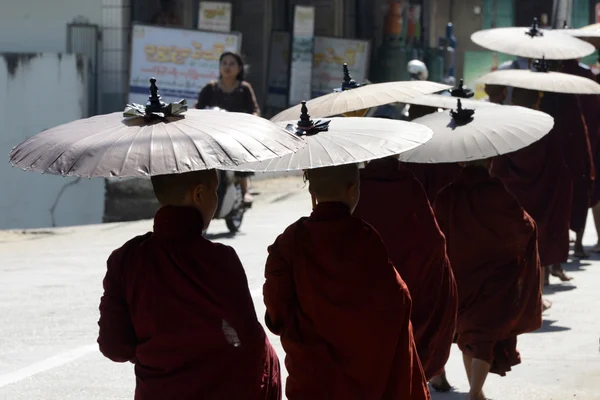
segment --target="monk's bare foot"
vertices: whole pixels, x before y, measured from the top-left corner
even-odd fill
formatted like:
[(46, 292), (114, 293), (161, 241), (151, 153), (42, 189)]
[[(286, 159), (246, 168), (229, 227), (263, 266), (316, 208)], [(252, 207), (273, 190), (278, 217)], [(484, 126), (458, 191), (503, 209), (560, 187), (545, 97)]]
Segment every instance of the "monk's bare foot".
[(449, 392), (452, 388), (452, 387), (447, 380), (445, 372), (443, 372), (443, 373), (439, 375), (432, 378), (429, 382), (432, 388), (437, 392), (444, 392), (442, 393)]
[(544, 298), (542, 298), (543, 312), (551, 308), (552, 306), (552, 302)]
[(467, 400), (487, 400), (485, 396), (481, 391), (480, 393), (476, 394), (469, 393), (467, 397)]
[(589, 254), (586, 253), (582, 245), (575, 245), (574, 248), (574, 252), (573, 256), (580, 259), (585, 259), (589, 258)]
[(573, 278), (568, 276), (565, 272), (561, 265), (553, 265), (551, 269), (550, 274), (553, 276), (557, 277), (562, 281), (564, 282), (572, 280)]

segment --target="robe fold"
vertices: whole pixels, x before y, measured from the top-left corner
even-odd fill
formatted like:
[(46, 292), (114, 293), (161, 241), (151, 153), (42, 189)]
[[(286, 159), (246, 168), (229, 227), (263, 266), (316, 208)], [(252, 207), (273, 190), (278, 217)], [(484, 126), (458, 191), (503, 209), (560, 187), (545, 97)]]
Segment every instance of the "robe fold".
[(541, 111), (548, 113), (555, 119), (555, 130), (558, 135), (565, 162), (572, 178), (572, 201), (570, 221), (570, 229), (577, 232), (584, 228), (587, 215), (591, 202), (594, 179), (594, 173), (590, 141), (578, 97), (574, 95), (551, 93), (545, 93), (541, 105)]
[(402, 163), (403, 166), (412, 171), (416, 178), (420, 182), (424, 189), (431, 204), (435, 200), (437, 193), (443, 188), (452, 182), (460, 171), (460, 165), (456, 163), (425, 164), (413, 163)]
[(422, 367), (417, 355), (410, 321), (411, 301), (408, 290), (389, 259), (384, 245), (376, 231), (360, 219), (351, 216), (349, 207), (341, 203), (319, 203), (309, 217), (301, 219), (287, 228), (269, 248), (265, 274), (266, 280), (263, 288), (267, 327), (280, 337), (286, 356), (285, 364), (289, 375), (286, 384), (287, 399), (335, 400), (406, 399), (418, 400), (430, 398)]
[(457, 342), (461, 350), (492, 365), (490, 372), (503, 375), (521, 361), (516, 346), (516, 335), (540, 329), (542, 311), (540, 278), (541, 270), (537, 249), (536, 226), (534, 221), (521, 207), (513, 196), (509, 194), (499, 179), (490, 177), (487, 169), (480, 167), (466, 167), (454, 182), (439, 193), (434, 204), (435, 215), (447, 241), (447, 249), (457, 284), (459, 301), (457, 327)]
[[(581, 95), (578, 96), (585, 123), (587, 127), (593, 165), (594, 181), (590, 205), (595, 205), (600, 199), (600, 184), (596, 184), (596, 180), (600, 173), (600, 95)], [(596, 77), (589, 67), (583, 65), (575, 60), (569, 60), (564, 62), (562, 72), (594, 80), (596, 80)]]
[(135, 363), (136, 385), (135, 400), (194, 399), (281, 399), (281, 382), (278, 359), (256, 315), (244, 270), (236, 253), (231, 247), (210, 242), (202, 236), (203, 222), (201, 214), (193, 208), (181, 207), (164, 207), (158, 210), (154, 220), (154, 232), (132, 239), (110, 256), (104, 284), (104, 294), (101, 300), (98, 343), (103, 354), (114, 361), (122, 362), (129, 361)]
[(361, 191), (360, 200), (353, 215), (362, 219), (373, 226), (381, 236), (393, 264), (410, 291), (413, 305), (411, 319), (415, 341), (421, 362), (428, 380), (442, 371), (448, 359), (454, 333), (456, 320), (457, 298), (456, 285), (446, 252), (445, 238), (439, 228), (424, 190), (411, 171), (405, 168), (396, 159), (382, 159), (369, 162), (366, 168), (361, 171)]
[(572, 179), (560, 149), (560, 142), (557, 131), (553, 130), (540, 140), (520, 150), (494, 158), (492, 168), (492, 174), (500, 179), (504, 184), (506, 188), (517, 200), (524, 209), (536, 221), (538, 232), (539, 257), (543, 267), (567, 261), (569, 252), (569, 231), (572, 196)]

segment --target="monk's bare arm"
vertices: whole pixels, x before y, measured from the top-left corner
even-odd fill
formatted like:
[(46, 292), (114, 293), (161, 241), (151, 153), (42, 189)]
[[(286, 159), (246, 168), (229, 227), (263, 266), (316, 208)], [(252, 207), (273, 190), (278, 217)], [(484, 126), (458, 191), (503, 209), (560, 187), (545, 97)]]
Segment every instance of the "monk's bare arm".
[(286, 232), (276, 239), (274, 244), (268, 248), (268, 256), (265, 269), (265, 276), (266, 280), (263, 287), (263, 293), (266, 310), (265, 321), (268, 328), (273, 334), (281, 334), (294, 304), (295, 293), (292, 270), (290, 263), (284, 253), (286, 248), (291, 248)]
[(120, 362), (135, 361), (135, 352), (137, 344), (137, 338), (130, 317), (129, 312), (125, 298), (125, 292), (121, 270), (122, 261), (119, 250), (112, 254), (107, 263), (107, 273), (103, 281), (104, 293), (101, 299), (100, 306), (99, 333), (98, 342), (100, 350), (104, 356), (116, 362)]

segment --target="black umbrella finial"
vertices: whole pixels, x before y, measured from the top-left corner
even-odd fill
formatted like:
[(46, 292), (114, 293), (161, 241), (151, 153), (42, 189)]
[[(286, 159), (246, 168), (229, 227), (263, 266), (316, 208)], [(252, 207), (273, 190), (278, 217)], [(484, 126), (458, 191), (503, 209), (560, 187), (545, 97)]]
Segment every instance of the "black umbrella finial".
[(473, 120), (473, 117), (475, 110), (471, 109), (463, 109), (461, 99), (460, 101), (460, 97), (457, 101), (457, 107), (456, 111), (452, 110), (451, 109), (450, 113), (454, 121), (459, 125), (468, 123)]
[(348, 68), (347, 63), (343, 63), (343, 75), (344, 75), (342, 84), (341, 86), (341, 90), (343, 91), (360, 87), (361, 85), (354, 80), (350, 74)]
[(535, 67), (536, 72), (548, 72), (550, 71), (550, 67), (548, 63), (545, 58), (546, 57), (542, 57), (541, 61), (540, 59), (534, 61), (533, 63), (534, 69)]
[(570, 29), (570, 28), (568, 24), (567, 20), (565, 20), (563, 24), (563, 29)]
[(150, 90), (149, 88), (150, 93), (149, 100), (146, 105), (146, 114), (149, 114), (157, 112), (161, 112), (167, 105), (161, 101), (161, 97), (158, 93), (158, 88), (156, 84), (156, 80), (153, 76), (150, 80)]
[(308, 109), (306, 105), (306, 101), (302, 101), (300, 120), (297, 123), (296, 134), (299, 136), (308, 136), (318, 134), (316, 133), (327, 131), (329, 126), (330, 120), (321, 120), (313, 121), (308, 113)]
[(456, 87), (451, 90), (451, 95), (452, 97), (463, 98), (470, 98), (474, 96), (474, 92), (470, 89), (464, 85), (464, 81), (465, 80), (461, 79), (460, 80)]
[(531, 38), (544, 36), (543, 35), (543, 31), (539, 28), (539, 25), (538, 18), (534, 16), (532, 24), (530, 28), (526, 33), (526, 35), (530, 36)]

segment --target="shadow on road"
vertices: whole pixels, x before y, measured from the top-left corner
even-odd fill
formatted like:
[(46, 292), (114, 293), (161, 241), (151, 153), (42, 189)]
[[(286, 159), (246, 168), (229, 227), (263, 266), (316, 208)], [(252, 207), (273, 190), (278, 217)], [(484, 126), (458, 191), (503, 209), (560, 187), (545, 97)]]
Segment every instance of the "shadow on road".
[(572, 258), (570, 262), (562, 264), (564, 270), (567, 271), (571, 272), (580, 271), (585, 271), (588, 267), (592, 265), (588, 260), (584, 259), (580, 259)]
[(567, 327), (553, 325), (558, 321), (544, 319), (541, 328), (536, 331), (532, 332), (533, 333), (548, 333), (561, 332), (571, 330), (571, 328)]
[(439, 393), (434, 390), (430, 388), (430, 389), (432, 400), (464, 400), (466, 397), (468, 393), (466, 392), (453, 391), (445, 393)]
[(233, 238), (237, 235), (239, 235), (239, 233), (232, 233), (228, 231), (226, 232), (212, 233), (208, 233), (204, 234), (204, 237), (210, 240), (228, 239), (232, 239)]
[(578, 287), (572, 284), (563, 284), (557, 283), (559, 284), (552, 284), (548, 286), (544, 286), (543, 293), (545, 295), (549, 295), (557, 293), (565, 292), (573, 290), (577, 288)]

